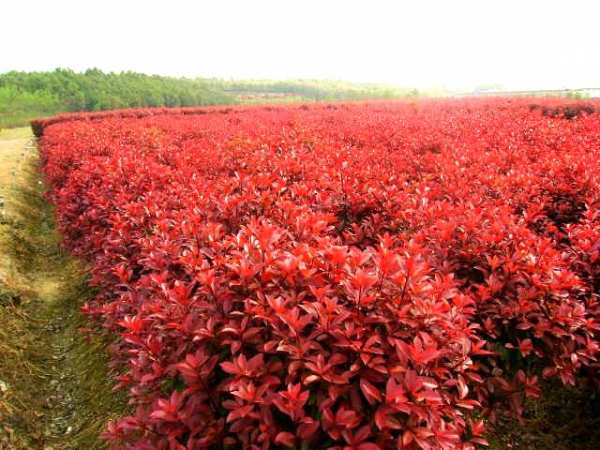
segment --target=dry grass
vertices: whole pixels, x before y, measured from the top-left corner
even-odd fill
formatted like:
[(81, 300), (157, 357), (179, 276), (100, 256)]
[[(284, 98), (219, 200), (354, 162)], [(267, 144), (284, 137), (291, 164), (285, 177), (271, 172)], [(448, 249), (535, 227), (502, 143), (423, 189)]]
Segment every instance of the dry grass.
[(21, 127), (17, 128), (0, 129), (0, 141), (4, 141), (16, 139), (27, 139), (31, 137), (31, 129), (28, 127)]

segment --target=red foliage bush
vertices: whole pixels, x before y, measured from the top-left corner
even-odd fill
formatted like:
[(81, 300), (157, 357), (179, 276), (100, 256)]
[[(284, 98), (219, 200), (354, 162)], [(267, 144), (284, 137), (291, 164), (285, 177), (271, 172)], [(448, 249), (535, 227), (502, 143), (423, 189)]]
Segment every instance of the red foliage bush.
[[(488, 99), (318, 106), (183, 110), (140, 110), (62, 117), (37, 123), (46, 175), (67, 248), (91, 263), (92, 283), (101, 288), (98, 296), (83, 308), (109, 332), (121, 336), (111, 348), (120, 386), (127, 389), (136, 414), (110, 424), (106, 435), (114, 449), (278, 448), (387, 449), (472, 449), (485, 443), (483, 418), (510, 412), (520, 415), (525, 396), (539, 396), (538, 377), (558, 377), (567, 385), (585, 377), (597, 382), (600, 323), (600, 122), (593, 105), (580, 106), (547, 99), (532, 107), (528, 100)], [(543, 111), (569, 108), (578, 114), (548, 114)]]

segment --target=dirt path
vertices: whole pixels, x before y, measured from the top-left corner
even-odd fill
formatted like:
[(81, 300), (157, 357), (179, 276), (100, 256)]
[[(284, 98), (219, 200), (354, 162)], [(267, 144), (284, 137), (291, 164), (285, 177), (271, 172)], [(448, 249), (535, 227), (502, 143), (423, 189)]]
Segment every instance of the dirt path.
[(82, 450), (103, 448), (97, 437), (107, 419), (123, 411), (122, 400), (112, 392), (107, 372), (106, 342), (99, 338), (88, 339), (78, 331), (86, 322), (79, 312), (80, 305), (92, 294), (86, 285), (84, 273), (80, 265), (61, 250), (59, 237), (55, 230), (52, 209), (43, 198), (43, 184), (39, 178), (38, 159), (35, 143), (26, 129), (0, 134), (0, 258), (0, 449)]

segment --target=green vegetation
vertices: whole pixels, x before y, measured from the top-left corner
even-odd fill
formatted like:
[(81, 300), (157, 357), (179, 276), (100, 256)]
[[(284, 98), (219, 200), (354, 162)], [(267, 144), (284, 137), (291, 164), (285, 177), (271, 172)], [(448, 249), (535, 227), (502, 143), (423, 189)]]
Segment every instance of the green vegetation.
[(578, 100), (590, 99), (590, 94), (584, 91), (571, 91), (566, 94), (566, 98), (570, 98)]
[(178, 107), (241, 103), (265, 103), (386, 99), (415, 96), (420, 94), (417, 90), (374, 84), (321, 80), (290, 80), (286, 81), (246, 80), (241, 81), (199, 78), (195, 79), (167, 77), (130, 72), (108, 73), (93, 68), (81, 73), (66, 69), (57, 69), (50, 72), (11, 72), (0, 74), (0, 128), (26, 125), (32, 119), (64, 112), (87, 111), (142, 107)]
[(221, 91), (213, 91), (207, 81), (146, 75), (132, 72), (112, 73), (105, 73), (97, 69), (91, 69), (81, 73), (66, 69), (57, 69), (51, 72), (10, 72), (0, 75), (0, 127), (23, 125), (32, 118), (50, 115), (60, 112), (89, 111), (124, 108), (165, 106), (174, 107), (233, 103), (235, 99)]
[(34, 118), (53, 114), (61, 110), (58, 98), (45, 90), (31, 91), (25, 91), (10, 85), (3, 86), (0, 80), (0, 128), (4, 126), (16, 126), (23, 125)]
[(300, 79), (283, 81), (261, 80), (234, 80), (230, 81), (220, 80), (206, 80), (216, 88), (236, 97), (241, 103), (256, 102), (280, 99), (284, 101), (333, 101), (379, 99), (386, 99), (418, 96), (419, 92), (415, 89), (411, 89), (370, 83), (352, 83), (343, 81), (323, 80), (305, 80)]

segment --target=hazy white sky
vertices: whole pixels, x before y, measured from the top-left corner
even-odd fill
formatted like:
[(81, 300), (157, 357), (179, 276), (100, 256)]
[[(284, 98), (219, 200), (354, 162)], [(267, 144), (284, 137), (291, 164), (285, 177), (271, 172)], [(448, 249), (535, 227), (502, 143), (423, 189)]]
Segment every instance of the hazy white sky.
[(506, 88), (551, 88), (600, 86), (600, 1), (538, 1), (534, 0), (362, 1), (305, 0), (297, 1), (170, 0), (166, 1), (108, 0), (93, 1), (41, 0), (3, 0), (0, 4), (0, 72), (11, 70), (47, 70), (60, 66), (81, 70), (91, 67), (117, 71), (128, 70), (179, 76), (214, 76), (230, 78), (322, 78), (380, 82), (419, 87), (444, 86), (457, 89), (492, 83), (502, 84)]

